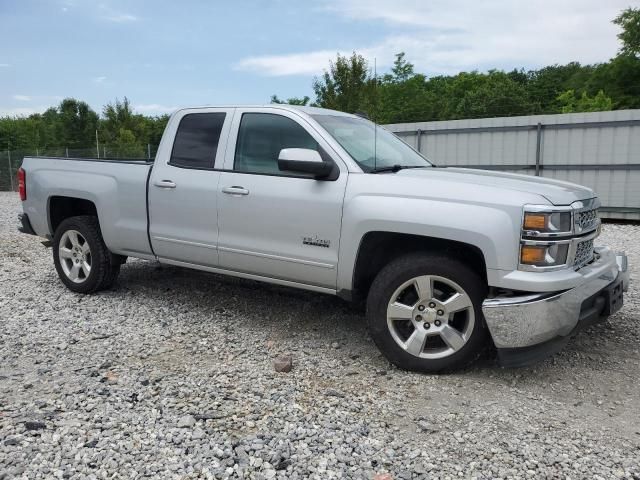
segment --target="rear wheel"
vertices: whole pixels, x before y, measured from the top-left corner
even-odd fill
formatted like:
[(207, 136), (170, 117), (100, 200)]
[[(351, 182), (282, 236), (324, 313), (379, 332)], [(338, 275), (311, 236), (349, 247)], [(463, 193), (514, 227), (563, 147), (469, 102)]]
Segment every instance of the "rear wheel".
[(102, 238), (98, 221), (95, 216), (77, 216), (66, 219), (58, 226), (53, 239), (53, 254), (55, 267), (61, 280), (70, 290), (80, 293), (90, 293), (110, 287), (115, 281), (119, 272), (121, 261), (107, 249)]
[(487, 333), (481, 308), (486, 290), (484, 283), (477, 273), (457, 260), (443, 255), (423, 253), (414, 253), (396, 259), (383, 268), (376, 277), (369, 292), (367, 303), (367, 315), (369, 331), (374, 341), (386, 357), (393, 363), (402, 368), (433, 373), (461, 368), (478, 358), (488, 343)]

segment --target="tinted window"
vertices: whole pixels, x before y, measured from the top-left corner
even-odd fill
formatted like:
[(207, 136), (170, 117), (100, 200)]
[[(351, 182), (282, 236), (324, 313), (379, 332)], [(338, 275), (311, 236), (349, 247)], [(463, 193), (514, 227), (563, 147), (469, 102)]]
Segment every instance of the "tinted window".
[(242, 118), (239, 130), (234, 163), (234, 170), (244, 172), (278, 174), (283, 172), (279, 170), (277, 162), (280, 150), (286, 148), (305, 148), (320, 151), (317, 143), (304, 128), (294, 121), (282, 115), (257, 113), (245, 113)]
[(213, 168), (219, 140), (226, 113), (198, 113), (185, 115), (180, 122), (175, 139), (171, 157), (170, 164), (178, 166), (196, 168)]

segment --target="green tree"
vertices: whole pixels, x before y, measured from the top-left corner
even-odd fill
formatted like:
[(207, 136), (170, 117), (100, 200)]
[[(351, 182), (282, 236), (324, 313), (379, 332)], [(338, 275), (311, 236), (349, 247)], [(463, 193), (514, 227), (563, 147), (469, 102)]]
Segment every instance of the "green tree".
[(533, 108), (525, 87), (511, 79), (509, 75), (501, 71), (491, 71), (486, 74), (476, 72), (462, 73), (456, 76), (454, 81), (450, 85), (448, 95), (450, 101), (445, 114), (451, 118), (472, 118), (491, 117), (528, 114)]
[(621, 27), (623, 31), (617, 35), (623, 44), (619, 52), (623, 55), (640, 56), (640, 8), (627, 8), (618, 15), (613, 21), (613, 23)]
[(144, 156), (146, 150), (150, 132), (149, 123), (143, 115), (134, 113), (128, 98), (124, 97), (122, 101), (118, 99), (104, 106), (100, 132), (104, 144), (106, 144), (107, 154), (111, 154), (119, 157), (128, 156)]
[(375, 117), (379, 123), (397, 123), (430, 120), (436, 118), (439, 102), (435, 94), (428, 89), (429, 83), (423, 75), (417, 74), (402, 82), (393, 81), (387, 82), (384, 77), (378, 88), (376, 94), (376, 112)]
[(604, 94), (603, 90), (600, 90), (595, 96), (591, 97), (585, 91), (579, 96), (576, 95), (574, 90), (568, 90), (557, 97), (562, 106), (561, 109), (562, 113), (586, 112), (603, 111), (612, 110), (612, 100)]
[[(128, 99), (108, 104), (103, 108), (103, 119), (99, 117), (86, 103), (72, 98), (66, 98), (56, 107), (51, 107), (41, 114), (33, 114), (26, 117), (0, 117), (0, 149), (10, 148), (17, 155), (32, 155), (36, 154), (58, 156), (66, 154), (67, 148), (70, 155), (79, 155), (94, 154), (97, 128), (102, 152), (105, 147), (108, 155), (146, 157), (148, 144), (154, 147), (158, 145), (169, 117), (168, 115), (149, 117), (137, 114), (133, 111)], [(80, 152), (73, 151), (80, 148)]]
[(414, 65), (406, 60), (404, 51), (396, 54), (391, 73), (383, 75), (379, 77), (373, 91), (373, 118), (380, 123), (392, 123), (416, 121), (424, 119), (434, 100), (426, 91), (426, 79), (424, 75), (414, 73)]
[(577, 91), (583, 89), (587, 91), (590, 95), (594, 95), (601, 90), (612, 99), (613, 109), (621, 109), (640, 108), (640, 58), (628, 55), (619, 55), (605, 63), (600, 64), (593, 67), (590, 74), (580, 86), (572, 87)]
[(405, 60), (405, 52), (401, 52), (396, 54), (393, 66), (391, 71), (392, 71), (391, 81), (400, 83), (405, 82), (411, 78), (414, 74), (414, 65)]
[(98, 126), (98, 116), (96, 112), (91, 109), (87, 103), (71, 98), (66, 98), (60, 104), (57, 109), (57, 118), (52, 114), (50, 118), (53, 122), (55, 132), (61, 146), (76, 149), (86, 148), (95, 145), (95, 133)]
[(328, 70), (319, 78), (314, 79), (313, 87), (316, 97), (315, 104), (318, 106), (353, 113), (360, 111), (366, 112), (371, 116), (375, 99), (373, 98), (374, 90), (374, 81), (371, 77), (367, 61), (360, 55), (354, 52), (351, 57), (342, 56), (338, 54), (336, 60), (331, 62)]
[(111, 154), (119, 157), (144, 157), (145, 152), (142, 143), (136, 137), (132, 131), (125, 128), (120, 128), (114, 140), (110, 145), (110, 149), (116, 150)]
[(142, 142), (153, 146), (158, 146), (167, 124), (170, 117), (166, 114), (161, 115), (149, 117), (143, 117), (146, 124), (145, 130), (147, 133), (146, 139), (145, 137)]
[(561, 106), (558, 101), (558, 96), (564, 92), (571, 89), (578, 90), (584, 87), (586, 81), (587, 81), (595, 68), (592, 66), (583, 66), (576, 62), (571, 62), (565, 65), (551, 65), (540, 69), (527, 72), (527, 82), (525, 83), (529, 98), (533, 109), (530, 113), (560, 113)]
[(129, 101), (127, 97), (124, 97), (123, 101), (117, 99), (112, 103), (107, 103), (103, 108), (103, 116), (102, 129), (107, 136), (107, 138), (116, 138), (122, 128), (128, 129), (131, 131), (137, 130), (136, 126), (137, 126), (136, 116), (132, 109)]
[(285, 100), (280, 99), (277, 95), (273, 94), (270, 103), (275, 104), (285, 104), (301, 106), (305, 106), (309, 104), (310, 98), (309, 96), (305, 96), (301, 98), (295, 97), (289, 98)]
[[(9, 148), (22, 151), (28, 154), (54, 154), (59, 155), (65, 152), (65, 148), (71, 149), (84, 149), (95, 145), (95, 132), (98, 125), (98, 115), (84, 102), (71, 98), (66, 98), (56, 107), (49, 108), (42, 114), (33, 114), (26, 117), (5, 117), (0, 120), (0, 148)], [(58, 148), (52, 150), (53, 146)]]

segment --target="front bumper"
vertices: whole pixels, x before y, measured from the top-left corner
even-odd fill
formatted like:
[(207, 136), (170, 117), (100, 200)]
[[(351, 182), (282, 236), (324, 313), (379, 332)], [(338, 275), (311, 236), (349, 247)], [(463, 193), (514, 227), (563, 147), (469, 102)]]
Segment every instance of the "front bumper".
[[(581, 284), (574, 288), (558, 292), (536, 293), (514, 296), (503, 296), (484, 300), (483, 311), (486, 322), (503, 365), (518, 366), (532, 363), (560, 349), (575, 330), (611, 313), (611, 304), (619, 308), (616, 299), (622, 303), (622, 291), (628, 290), (629, 276), (627, 257), (624, 253), (616, 254), (607, 248), (597, 248), (595, 261), (579, 270), (584, 279)], [(619, 284), (615, 298), (609, 298), (613, 295), (611, 287)]]

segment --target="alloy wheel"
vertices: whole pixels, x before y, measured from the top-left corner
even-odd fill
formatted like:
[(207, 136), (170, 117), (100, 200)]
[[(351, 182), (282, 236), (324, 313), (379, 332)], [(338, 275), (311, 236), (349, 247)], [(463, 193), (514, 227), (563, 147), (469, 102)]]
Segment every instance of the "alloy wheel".
[(60, 264), (66, 277), (75, 283), (82, 283), (89, 277), (92, 265), (92, 260), (91, 251), (88, 242), (81, 233), (75, 230), (66, 230), (63, 234), (60, 240), (58, 249)]
[(424, 275), (410, 279), (399, 286), (391, 296), (387, 309), (387, 325), (394, 340), (402, 349), (417, 357), (428, 359), (435, 359), (447, 357), (462, 349), (471, 336), (475, 323), (474, 307), (471, 298), (460, 285), (447, 278), (431, 275)]

